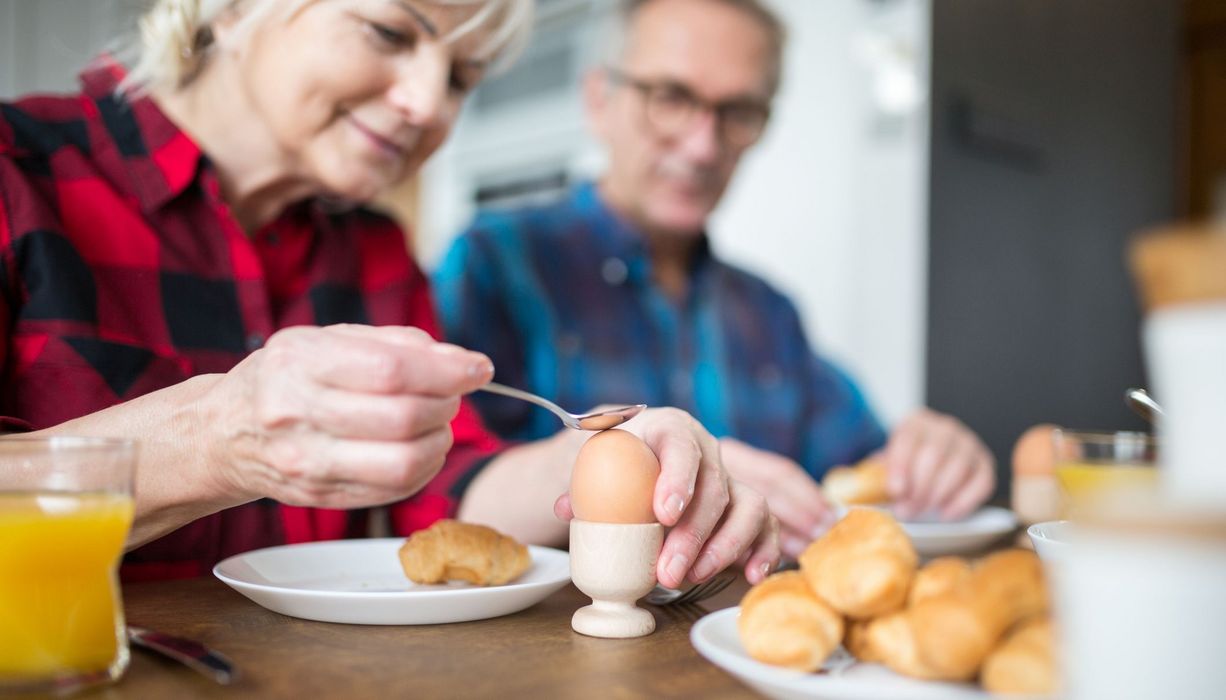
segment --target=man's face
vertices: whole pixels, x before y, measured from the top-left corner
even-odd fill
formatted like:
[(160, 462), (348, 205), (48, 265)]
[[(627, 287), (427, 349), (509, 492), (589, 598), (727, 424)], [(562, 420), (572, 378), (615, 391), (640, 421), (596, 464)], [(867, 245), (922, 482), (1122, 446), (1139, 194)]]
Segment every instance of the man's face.
[[(740, 10), (710, 0), (658, 0), (641, 8), (631, 27), (622, 61), (613, 73), (597, 75), (589, 86), (588, 107), (594, 129), (609, 151), (610, 168), (601, 187), (613, 205), (651, 231), (692, 235), (701, 232), (709, 215), (717, 205), (743, 152), (751, 144), (735, 137), (736, 125), (730, 123), (757, 114), (764, 118), (770, 95), (772, 50), (766, 30)], [(663, 122), (652, 117), (668, 111), (671, 103), (693, 97), (700, 105), (687, 120)]]

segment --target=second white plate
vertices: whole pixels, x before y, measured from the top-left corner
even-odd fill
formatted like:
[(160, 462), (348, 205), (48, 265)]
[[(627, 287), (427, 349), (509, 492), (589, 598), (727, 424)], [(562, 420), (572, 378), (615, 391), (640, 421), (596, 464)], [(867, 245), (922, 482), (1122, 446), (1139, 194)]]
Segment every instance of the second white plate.
[(1013, 511), (1000, 507), (986, 506), (962, 520), (949, 522), (902, 522), (902, 526), (910, 537), (918, 553), (924, 557), (981, 552), (998, 539), (1016, 529), (1018, 521)]
[(212, 571), (218, 578), (259, 605), (285, 615), (319, 621), (358, 624), (399, 625), (450, 623), (482, 619), (513, 613), (533, 605), (570, 582), (568, 553), (539, 546), (529, 546), (532, 564), (529, 570), (508, 585), (484, 587), (461, 583), (423, 585), (410, 582), (402, 571), (397, 552), (404, 538), (382, 538), (332, 541), (272, 547), (233, 556), (217, 564)]
[(712, 613), (699, 620), (691, 629), (691, 641), (700, 654), (758, 691), (770, 697), (785, 700), (988, 700), (993, 696), (968, 683), (946, 683), (916, 680), (898, 675), (881, 665), (860, 663), (840, 648), (818, 673), (803, 673), (761, 663), (749, 657), (741, 645), (736, 625), (739, 608), (730, 608)]

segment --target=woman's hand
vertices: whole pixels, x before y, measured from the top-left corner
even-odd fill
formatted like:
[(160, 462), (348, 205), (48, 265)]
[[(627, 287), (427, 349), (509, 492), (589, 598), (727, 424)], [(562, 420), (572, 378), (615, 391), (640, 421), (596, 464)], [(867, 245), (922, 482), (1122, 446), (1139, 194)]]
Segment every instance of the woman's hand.
[[(642, 438), (660, 459), (661, 471), (653, 496), (653, 508), (658, 521), (670, 529), (662, 548), (657, 569), (657, 579), (667, 587), (680, 587), (686, 579), (696, 583), (707, 579), (733, 563), (742, 562), (749, 582), (758, 583), (776, 567), (779, 559), (778, 526), (761, 495), (729, 477), (722, 464), (718, 442), (693, 417), (678, 409), (663, 408), (649, 410), (620, 427)], [(568, 496), (564, 495), (555, 502), (555, 515), (565, 520), (572, 519), (573, 513)]]
[(458, 410), (461, 396), (491, 379), (494, 367), (486, 356), (436, 341), (417, 328), (340, 325), (321, 328), (308, 327), (290, 328), (273, 335), (266, 344), (225, 375), (203, 396), (215, 453), (212, 460), (223, 487), (248, 499), (267, 497), (289, 504), (336, 508), (368, 506), (400, 499), (417, 491), (440, 470), (452, 441), (450, 422)]
[(763, 495), (771, 512), (780, 522), (780, 542), (783, 555), (795, 560), (811, 542), (821, 536), (838, 519), (818, 484), (798, 463), (782, 455), (759, 449), (737, 440), (725, 437), (719, 441), (724, 464), (730, 475)]

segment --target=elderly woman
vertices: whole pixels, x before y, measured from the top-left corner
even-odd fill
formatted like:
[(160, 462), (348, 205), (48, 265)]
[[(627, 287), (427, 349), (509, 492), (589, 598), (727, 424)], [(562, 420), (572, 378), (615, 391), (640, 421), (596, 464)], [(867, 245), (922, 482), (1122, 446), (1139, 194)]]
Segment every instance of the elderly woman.
[[(273, 544), (358, 535), (366, 531), (369, 505), (388, 504), (392, 529), (402, 535), (447, 515), (486, 522), (529, 542), (564, 542), (569, 469), (584, 434), (568, 430), (543, 441), (506, 448), (487, 434), (461, 397), (491, 379), (494, 369), (486, 356), (438, 342), (426, 281), (405, 250), (403, 233), (390, 221), (359, 206), (418, 169), (446, 137), (464, 99), (489, 68), (516, 50), (531, 20), (531, 0), (159, 0), (143, 21), (143, 52), (130, 72), (106, 59), (85, 71), (81, 95), (31, 98), (0, 106), (0, 316), (3, 320), (0, 421), (27, 432), (132, 437), (141, 441), (134, 530), (123, 573), (130, 578), (197, 575), (230, 553)], [(778, 560), (775, 528), (761, 497), (726, 477), (712, 437), (684, 412), (651, 410), (626, 426), (646, 440), (663, 463), (653, 502), (659, 521), (672, 528), (660, 557), (659, 578), (665, 585), (701, 580), (739, 559), (755, 582)]]

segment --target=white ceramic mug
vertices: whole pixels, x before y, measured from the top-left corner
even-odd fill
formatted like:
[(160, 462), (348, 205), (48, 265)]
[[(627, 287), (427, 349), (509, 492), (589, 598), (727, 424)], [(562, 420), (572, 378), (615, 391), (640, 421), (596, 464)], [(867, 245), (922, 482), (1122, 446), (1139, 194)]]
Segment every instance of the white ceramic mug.
[(1078, 527), (1048, 570), (1055, 584), (1057, 613), (1063, 644), (1063, 663), (1069, 700), (1148, 700), (1164, 698), (1219, 700), (1226, 695), (1226, 537), (1199, 534), (1195, 536), (1134, 528)]

